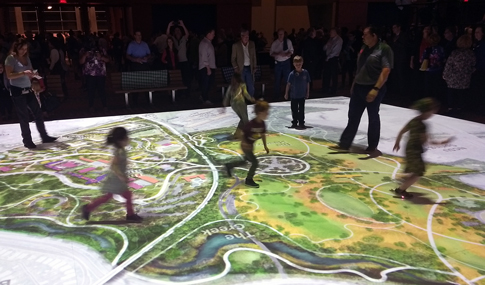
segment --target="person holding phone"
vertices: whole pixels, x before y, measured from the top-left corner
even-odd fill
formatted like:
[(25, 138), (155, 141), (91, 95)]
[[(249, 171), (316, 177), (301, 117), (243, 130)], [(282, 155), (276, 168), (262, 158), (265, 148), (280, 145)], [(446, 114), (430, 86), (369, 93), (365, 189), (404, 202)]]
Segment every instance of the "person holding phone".
[(107, 104), (105, 88), (106, 76), (106, 63), (110, 61), (105, 50), (101, 48), (93, 48), (95, 49), (82, 50), (79, 62), (83, 67), (83, 73), (86, 79), (86, 81), (89, 105), (89, 109), (92, 113), (94, 110), (94, 98), (96, 93), (98, 93), (102, 103), (104, 109), (107, 110)]
[(40, 134), (43, 143), (49, 143), (54, 142), (57, 138), (48, 135), (44, 124), (43, 115), (38, 102), (31, 88), (31, 78), (36, 75), (33, 71), (32, 64), (29, 58), (28, 49), (28, 44), (27, 39), (19, 38), (13, 45), (5, 61), (5, 68), (11, 94), (20, 123), (22, 137), (24, 146), (30, 149), (37, 148), (32, 139), (29, 123), (29, 108), (33, 115), (37, 129)]

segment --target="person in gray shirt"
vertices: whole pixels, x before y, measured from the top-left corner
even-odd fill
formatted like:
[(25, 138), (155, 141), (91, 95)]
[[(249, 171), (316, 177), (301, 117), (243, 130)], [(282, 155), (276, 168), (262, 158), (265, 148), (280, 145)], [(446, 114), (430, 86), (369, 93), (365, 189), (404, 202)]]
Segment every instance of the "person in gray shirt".
[(210, 89), (214, 83), (214, 79), (216, 66), (215, 61), (215, 55), (214, 46), (212, 45), (212, 41), (215, 37), (215, 33), (214, 29), (210, 29), (205, 33), (205, 37), (201, 41), (199, 45), (199, 70), (201, 94), (202, 99), (204, 103), (208, 105), (212, 105), (212, 104), (208, 97)]
[(392, 50), (386, 43), (380, 41), (376, 28), (369, 26), (364, 30), (363, 37), (364, 45), (360, 51), (357, 62), (356, 76), (351, 89), (351, 96), (348, 115), (348, 124), (341, 136), (339, 144), (334, 148), (340, 150), (349, 150), (357, 132), (363, 112), (366, 108), (369, 118), (368, 135), (368, 145), (366, 152), (372, 156), (377, 156), (380, 154), (377, 148), (380, 137), (380, 129), (381, 125), (380, 121), (379, 110), (380, 104), (386, 92), (386, 82), (393, 66), (393, 60), (394, 58)]
[(5, 70), (8, 81), (10, 91), (20, 123), (22, 137), (24, 146), (30, 149), (37, 148), (32, 139), (29, 124), (29, 110), (33, 114), (37, 129), (39, 131), (43, 143), (49, 143), (54, 142), (57, 138), (49, 136), (46, 131), (43, 118), (43, 115), (36, 97), (31, 87), (31, 79), (35, 76), (29, 56), (28, 49), (28, 43), (26, 39), (20, 38), (14, 43), (10, 52), (5, 61)]
[(343, 41), (341, 37), (339, 36), (336, 28), (332, 28), (330, 31), (330, 38), (326, 45), (324, 46), (324, 50), (326, 54), (326, 59), (324, 64), (323, 81), (323, 89), (324, 93), (335, 94), (337, 91), (338, 85), (339, 63), (339, 59), (340, 53), (342, 49)]

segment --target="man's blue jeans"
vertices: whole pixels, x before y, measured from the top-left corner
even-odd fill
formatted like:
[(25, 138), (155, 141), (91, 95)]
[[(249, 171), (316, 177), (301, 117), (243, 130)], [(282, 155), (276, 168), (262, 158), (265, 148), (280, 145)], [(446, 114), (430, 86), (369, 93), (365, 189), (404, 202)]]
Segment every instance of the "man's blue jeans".
[(276, 61), (275, 68), (275, 77), (274, 94), (273, 99), (277, 100), (278, 99), (280, 98), (281, 94), (281, 88), (280, 83), (281, 85), (281, 77), (283, 77), (283, 80), (285, 87), (286, 85), (291, 68), (290, 63), (290, 59), (287, 60), (283, 61), (280, 61), (282, 62)]
[(341, 136), (339, 146), (346, 149), (350, 148), (358, 129), (364, 110), (367, 109), (369, 120), (367, 138), (368, 136), (368, 146), (367, 150), (376, 150), (379, 143), (381, 125), (379, 112), (380, 104), (386, 92), (386, 85), (382, 86), (375, 99), (370, 103), (366, 101), (366, 97), (375, 85), (363, 85), (355, 84), (351, 96), (348, 114), (348, 124)]
[(250, 94), (250, 96), (254, 98), (255, 91), (254, 82), (253, 76), (251, 72), (251, 67), (249, 66), (244, 66), (241, 74), (242, 78), (246, 85), (248, 93)]

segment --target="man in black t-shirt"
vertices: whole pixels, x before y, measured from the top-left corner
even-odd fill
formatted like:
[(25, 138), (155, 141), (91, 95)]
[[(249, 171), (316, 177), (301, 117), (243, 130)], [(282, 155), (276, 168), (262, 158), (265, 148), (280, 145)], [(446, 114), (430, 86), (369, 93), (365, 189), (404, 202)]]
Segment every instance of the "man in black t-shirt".
[(264, 120), (268, 117), (269, 105), (266, 101), (257, 101), (255, 108), (256, 117), (245, 125), (243, 129), (243, 138), (241, 142), (241, 148), (244, 154), (244, 160), (226, 164), (226, 168), (228, 176), (232, 176), (232, 168), (243, 165), (247, 161), (252, 163), (245, 180), (245, 184), (252, 187), (259, 188), (258, 184), (254, 182), (253, 178), (258, 165), (258, 161), (254, 154), (254, 143), (260, 138), (262, 139), (265, 151), (269, 154), (269, 150), (266, 143), (266, 128)]

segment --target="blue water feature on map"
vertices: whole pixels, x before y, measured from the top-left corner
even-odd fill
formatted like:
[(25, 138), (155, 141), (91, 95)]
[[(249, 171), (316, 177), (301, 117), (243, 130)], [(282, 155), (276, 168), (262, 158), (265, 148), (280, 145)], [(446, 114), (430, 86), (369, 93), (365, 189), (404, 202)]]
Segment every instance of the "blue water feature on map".
[[(276, 242), (274, 243), (266, 243), (265, 245), (274, 253), (279, 252), (287, 254), (295, 258), (309, 263), (323, 265), (334, 265), (354, 263), (366, 263), (368, 262), (380, 265), (389, 269), (389, 265), (370, 260), (362, 259), (346, 259), (336, 258), (320, 257), (314, 254), (301, 249), (294, 248), (280, 242)], [(252, 243), (251, 240), (239, 238), (226, 239), (225, 235), (219, 234), (214, 234), (208, 238), (206, 243), (201, 247), (194, 261), (171, 267), (169, 266), (155, 266), (157, 267), (167, 269), (183, 269), (197, 265), (201, 262), (214, 258), (219, 249), (225, 246), (235, 244), (243, 244)]]
[(113, 246), (108, 240), (101, 236), (96, 235), (91, 233), (81, 232), (69, 232), (65, 230), (61, 229), (56, 229), (49, 226), (45, 224), (37, 222), (22, 222), (14, 225), (9, 226), (5, 225), (0, 225), (0, 228), (7, 229), (13, 229), (29, 227), (36, 227), (50, 234), (61, 234), (78, 235), (82, 235), (87, 236), (99, 243), (102, 248), (109, 248)]
[(200, 249), (196, 257), (193, 261), (175, 266), (172, 267), (168, 266), (154, 265), (159, 268), (170, 269), (179, 269), (188, 268), (196, 265), (204, 261), (214, 258), (219, 249), (225, 246), (235, 244), (239, 244), (252, 243), (252, 241), (247, 239), (237, 238), (230, 239), (226, 239), (225, 235), (220, 234), (216, 234), (209, 237), (206, 242)]
[[(265, 243), (266, 246), (273, 254), (284, 253), (291, 256), (296, 259), (312, 264), (329, 266), (336, 265), (362, 263), (371, 263), (379, 265), (389, 269), (393, 266), (371, 260), (361, 259), (345, 259), (325, 257), (320, 257), (315, 254), (302, 249), (298, 249), (287, 245), (281, 242), (276, 242), (272, 243)], [(164, 266), (156, 262), (150, 265), (162, 269), (186, 269), (198, 265), (202, 262), (214, 258), (219, 249), (228, 245), (253, 243), (251, 240), (239, 238), (227, 239), (224, 234), (214, 234), (208, 238), (206, 243), (200, 248), (199, 252), (193, 261), (175, 266)], [(210, 276), (219, 273), (221, 269), (217, 267), (211, 266), (201, 271), (177, 276), (171, 276), (169, 280), (178, 282), (185, 281), (192, 281)], [(398, 272), (415, 280), (419, 280), (419, 284), (445, 284), (445, 283), (424, 279), (409, 272)], [(395, 275), (395, 278), (391, 277), (392, 280), (403, 280)]]

